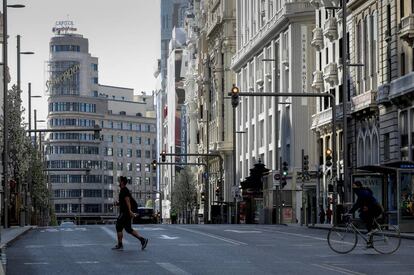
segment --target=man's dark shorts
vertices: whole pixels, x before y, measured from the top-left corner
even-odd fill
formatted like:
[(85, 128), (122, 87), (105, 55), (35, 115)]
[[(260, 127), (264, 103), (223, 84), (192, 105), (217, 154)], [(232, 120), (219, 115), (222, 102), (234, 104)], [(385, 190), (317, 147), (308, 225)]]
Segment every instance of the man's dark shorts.
[(127, 233), (132, 233), (133, 229), (131, 224), (132, 220), (128, 214), (121, 213), (118, 217), (116, 223), (116, 231), (121, 233), (124, 228)]

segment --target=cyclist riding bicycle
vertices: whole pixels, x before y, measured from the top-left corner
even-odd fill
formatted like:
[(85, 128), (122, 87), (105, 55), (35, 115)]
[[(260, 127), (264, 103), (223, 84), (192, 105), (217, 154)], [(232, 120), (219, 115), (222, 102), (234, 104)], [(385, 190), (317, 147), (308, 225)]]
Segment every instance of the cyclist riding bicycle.
[[(371, 236), (373, 232), (373, 226), (374, 218), (378, 218), (383, 212), (383, 209), (374, 196), (372, 190), (366, 187), (363, 187), (361, 181), (356, 181), (352, 184), (352, 188), (357, 197), (358, 197), (352, 208), (348, 212), (348, 214), (353, 214), (358, 208), (359, 214), (360, 219), (364, 222), (368, 231), (368, 236)], [(372, 241), (370, 237), (367, 246), (368, 248), (372, 247)]]

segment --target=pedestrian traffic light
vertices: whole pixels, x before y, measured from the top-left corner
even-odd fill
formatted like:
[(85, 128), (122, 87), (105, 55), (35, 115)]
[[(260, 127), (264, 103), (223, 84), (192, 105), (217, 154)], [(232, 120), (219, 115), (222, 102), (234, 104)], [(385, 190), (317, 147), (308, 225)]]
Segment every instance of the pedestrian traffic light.
[(155, 160), (153, 160), (151, 164), (154, 171), (155, 169), (156, 171), (157, 165), (157, 161)]
[(163, 151), (162, 150), (161, 157), (162, 162), (165, 162), (166, 160), (166, 153), (167, 152)]
[(229, 94), (231, 97), (232, 101), (232, 105), (235, 109), (239, 104), (239, 93), (240, 91), (238, 87), (237, 87), (234, 83), (230, 93)]
[(285, 178), (288, 174), (288, 169), (289, 171), (288, 167), (288, 163), (286, 161), (282, 163), (282, 174)]
[(328, 169), (329, 168), (332, 166), (332, 150), (330, 149), (328, 149), (326, 150), (325, 165)]
[(282, 176), (284, 177), (281, 177), (280, 181), (281, 189), (285, 187), (287, 183), (286, 177)]

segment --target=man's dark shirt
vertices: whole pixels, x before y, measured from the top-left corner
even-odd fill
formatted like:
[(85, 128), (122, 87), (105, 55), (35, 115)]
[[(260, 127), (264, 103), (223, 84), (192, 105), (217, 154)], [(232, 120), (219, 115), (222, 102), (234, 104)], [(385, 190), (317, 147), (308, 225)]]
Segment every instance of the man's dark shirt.
[(119, 199), (120, 213), (122, 213), (129, 214), (129, 210), (125, 200), (126, 196), (127, 197), (131, 198), (131, 194), (128, 188), (126, 187), (122, 188), (121, 189), (119, 195)]
[(377, 207), (378, 203), (373, 194), (371, 190), (367, 188), (360, 188), (355, 191), (355, 192), (357, 196), (357, 200), (349, 212), (354, 213), (358, 208), (360, 213), (361, 212), (362, 212), (364, 207), (368, 207), (368, 211), (372, 211), (373, 210)]

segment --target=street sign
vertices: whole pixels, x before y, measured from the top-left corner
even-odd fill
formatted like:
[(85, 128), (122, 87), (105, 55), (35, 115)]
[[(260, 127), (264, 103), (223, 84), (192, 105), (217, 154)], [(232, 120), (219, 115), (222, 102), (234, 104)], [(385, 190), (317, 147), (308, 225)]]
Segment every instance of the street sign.
[(272, 172), (273, 174), (273, 187), (279, 186), (280, 184), (280, 180), (281, 176), (279, 172), (280, 171), (274, 171)]

